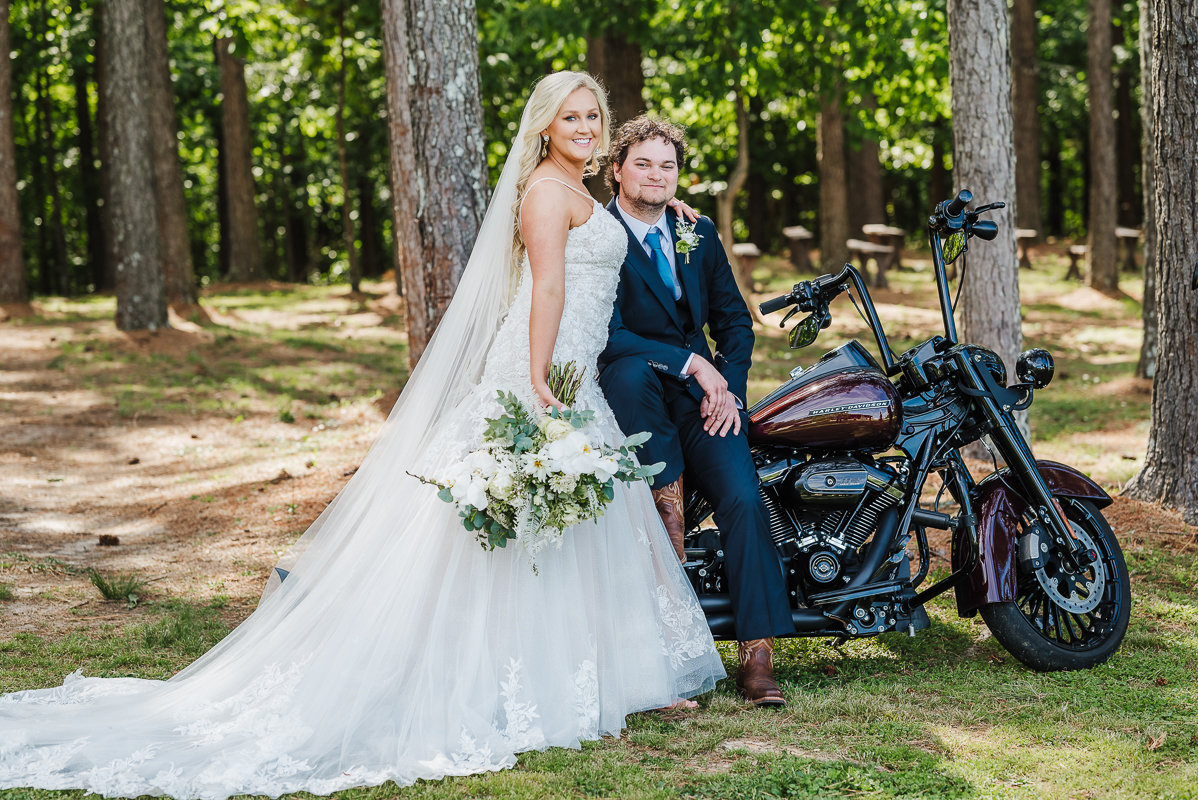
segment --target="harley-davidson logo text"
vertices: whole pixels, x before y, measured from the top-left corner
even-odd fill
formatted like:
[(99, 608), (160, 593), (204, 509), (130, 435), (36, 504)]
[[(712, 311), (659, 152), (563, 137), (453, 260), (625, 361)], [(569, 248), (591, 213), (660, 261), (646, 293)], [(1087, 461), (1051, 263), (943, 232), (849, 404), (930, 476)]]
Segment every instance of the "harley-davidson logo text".
[(887, 401), (875, 401), (858, 403), (838, 406), (821, 409), (815, 409), (809, 412), (808, 416), (816, 416), (844, 412), (880, 408), (886, 408), (891, 404)]

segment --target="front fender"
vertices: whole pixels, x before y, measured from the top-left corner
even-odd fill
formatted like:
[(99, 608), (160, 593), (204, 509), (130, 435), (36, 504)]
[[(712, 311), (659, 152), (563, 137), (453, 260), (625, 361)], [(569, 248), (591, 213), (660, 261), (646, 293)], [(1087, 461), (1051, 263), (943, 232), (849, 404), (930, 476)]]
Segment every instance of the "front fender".
[[(990, 475), (977, 485), (974, 506), (976, 510), (978, 539), (978, 559), (972, 570), (959, 581), (955, 591), (959, 616), (973, 616), (981, 605), (992, 603), (1016, 600), (1017, 563), (1017, 535), (1021, 518), (1027, 509), (1028, 503), (1016, 489), (1017, 481), (1008, 478), (1009, 470), (1005, 468)], [(1110, 496), (1093, 480), (1071, 467), (1057, 462), (1040, 460), (1037, 464), (1041, 475), (1054, 496), (1091, 500), (1100, 509), (1113, 503)], [(964, 528), (957, 530), (953, 543), (952, 562), (954, 571), (962, 566), (969, 551)]]

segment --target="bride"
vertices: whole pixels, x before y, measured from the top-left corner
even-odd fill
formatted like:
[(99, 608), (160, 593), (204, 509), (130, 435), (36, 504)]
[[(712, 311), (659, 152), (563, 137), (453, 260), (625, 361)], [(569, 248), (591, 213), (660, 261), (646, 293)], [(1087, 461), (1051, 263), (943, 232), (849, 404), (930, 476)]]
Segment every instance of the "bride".
[[(708, 691), (724, 673), (703, 616), (666, 535), (646, 484), (620, 485), (603, 518), (569, 529), (560, 548), (541, 551), (534, 574), (528, 553), (518, 546), (487, 552), (463, 529), (454, 509), (407, 473), (430, 474), (478, 445), (486, 417), (498, 416), (497, 390), (512, 391), (526, 403), (557, 404), (545, 381), (550, 362), (574, 360), (592, 376), (606, 333), (627, 238), (620, 224), (583, 190), (582, 179), (609, 142), (605, 93), (587, 74), (560, 72), (542, 79), (534, 89), (457, 292), (429, 347), (358, 472), (302, 537), (252, 615), (210, 651), (168, 681), (68, 676), (63, 686), (0, 696), (0, 788), (82, 789), (110, 796), (167, 795), (182, 799), (305, 791), (323, 795), (350, 787), (477, 773), (514, 766), (516, 754), (621, 732), (627, 715)], [(597, 384), (588, 378), (576, 396), (575, 407), (590, 409), (609, 444), (623, 439)]]

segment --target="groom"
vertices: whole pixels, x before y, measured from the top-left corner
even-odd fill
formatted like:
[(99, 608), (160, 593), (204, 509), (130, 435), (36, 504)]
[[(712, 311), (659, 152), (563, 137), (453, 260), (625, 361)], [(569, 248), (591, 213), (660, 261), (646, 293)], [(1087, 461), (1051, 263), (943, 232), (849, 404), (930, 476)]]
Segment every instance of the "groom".
[[(613, 138), (606, 178), (615, 197), (607, 207), (629, 232), (628, 254), (623, 264), (607, 345), (599, 359), (599, 381), (623, 431), (650, 431), (652, 435), (639, 454), (643, 463), (665, 462), (666, 468), (654, 478), (654, 499), (679, 558), (684, 561), (683, 472), (712, 504), (722, 540), (739, 647), (740, 667), (737, 685), (753, 705), (783, 706), (785, 701), (773, 677), (773, 636), (794, 632), (781, 565), (768, 534), (768, 515), (758, 495), (756, 473), (744, 430), (746, 386), (754, 339), (750, 314), (738, 289), (713, 222), (704, 216), (691, 228), (665, 205), (674, 196), (687, 146), (682, 131), (670, 123), (641, 116), (622, 125)], [(708, 347), (705, 325), (718, 348), (714, 359)]]

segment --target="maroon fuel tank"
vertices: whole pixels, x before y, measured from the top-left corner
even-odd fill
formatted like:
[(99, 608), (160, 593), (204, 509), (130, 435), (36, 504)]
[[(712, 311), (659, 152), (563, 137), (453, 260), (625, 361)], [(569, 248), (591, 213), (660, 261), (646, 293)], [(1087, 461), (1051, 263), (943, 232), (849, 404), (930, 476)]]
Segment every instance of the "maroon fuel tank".
[(859, 343), (853, 341), (823, 356), (817, 363), (778, 388), (751, 409), (748, 436), (752, 444), (776, 444), (815, 449), (883, 451), (893, 444), (901, 428), (902, 406), (898, 393), (877, 363)]

